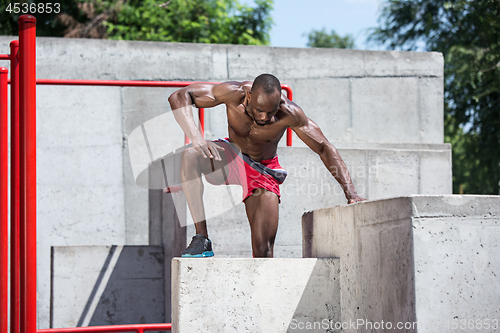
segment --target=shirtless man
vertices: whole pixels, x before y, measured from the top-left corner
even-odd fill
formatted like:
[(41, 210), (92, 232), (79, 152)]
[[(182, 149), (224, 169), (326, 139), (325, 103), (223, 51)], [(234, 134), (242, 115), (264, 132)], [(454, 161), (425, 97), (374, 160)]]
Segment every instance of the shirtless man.
[[(279, 186), (287, 175), (279, 164), (276, 156), (278, 143), (289, 126), (306, 145), (319, 155), (324, 164), (341, 186), (349, 204), (365, 200), (357, 194), (345, 164), (336, 149), (325, 137), (316, 123), (307, 117), (301, 108), (282, 94), (280, 81), (271, 74), (262, 74), (253, 81), (239, 82), (225, 82), (220, 84), (194, 83), (173, 93), (168, 99), (177, 121), (192, 143), (192, 147), (183, 151), (181, 161), (181, 179), (188, 206), (195, 223), (196, 234), (182, 256), (193, 257), (213, 256), (211, 242), (208, 237), (203, 200), (202, 173), (211, 184), (240, 184), (243, 188), (243, 198), (251, 230), (253, 257), (273, 257), (273, 247), (278, 226), (280, 197)], [(207, 108), (225, 104), (227, 111), (229, 137), (224, 140), (207, 141), (202, 137), (194, 122), (191, 104), (199, 108)]]

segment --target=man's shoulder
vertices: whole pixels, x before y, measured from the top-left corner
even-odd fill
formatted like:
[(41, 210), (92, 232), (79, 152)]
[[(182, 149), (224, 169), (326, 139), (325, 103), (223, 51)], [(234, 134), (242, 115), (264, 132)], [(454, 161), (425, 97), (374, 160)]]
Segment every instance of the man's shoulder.
[(282, 116), (287, 122), (289, 127), (294, 127), (303, 123), (307, 118), (304, 113), (302, 109), (295, 103), (291, 101), (283, 94), (282, 95), (280, 106), (280, 110), (282, 114)]
[(214, 89), (214, 93), (216, 93), (226, 104), (235, 103), (239, 103), (245, 96), (247, 91), (249, 91), (252, 85), (252, 81), (245, 81), (241, 82), (237, 81), (227, 81), (218, 84)]

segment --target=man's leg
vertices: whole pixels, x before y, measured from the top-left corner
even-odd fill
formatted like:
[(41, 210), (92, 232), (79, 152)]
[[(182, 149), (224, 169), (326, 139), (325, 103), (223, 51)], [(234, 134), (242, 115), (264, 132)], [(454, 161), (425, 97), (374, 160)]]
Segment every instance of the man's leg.
[(181, 178), (183, 190), (190, 212), (195, 224), (196, 233), (208, 237), (203, 199), (203, 192), (204, 188), (201, 174), (210, 174), (211, 179), (218, 183), (224, 183), (224, 174), (227, 176), (227, 166), (223, 175), (222, 169), (227, 165), (227, 160), (223, 151), (220, 151), (222, 161), (218, 161), (208, 158), (203, 158), (194, 148), (190, 147), (183, 151), (181, 161)]
[(278, 227), (279, 213), (279, 201), (278, 196), (274, 193), (261, 188), (255, 190), (252, 196), (248, 197), (245, 201), (245, 206), (251, 229), (252, 248), (254, 257), (273, 257), (273, 252), (274, 242)]

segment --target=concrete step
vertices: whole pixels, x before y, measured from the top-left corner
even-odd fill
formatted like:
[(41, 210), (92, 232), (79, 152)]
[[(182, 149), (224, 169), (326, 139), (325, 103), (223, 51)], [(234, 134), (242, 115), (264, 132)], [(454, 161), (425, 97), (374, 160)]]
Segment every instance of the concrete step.
[[(399, 322), (408, 327), (397, 332), (436, 332), (493, 332), (495, 323), (498, 329), (500, 314), (500, 261), (498, 255), (500, 239), (500, 196), (459, 195), (413, 196), (357, 203), (353, 205), (328, 208), (303, 214), (303, 252), (305, 257), (340, 257), (340, 275), (342, 307), (341, 323), (358, 322), (371, 323), (375, 330), (382, 331), (381, 323), (391, 323), (393, 332)], [(370, 331), (370, 327), (361, 324), (355, 328), (350, 327), (343, 332), (361, 332)]]
[(302, 259), (282, 258), (278, 259), (242, 258), (174, 258), (172, 262), (172, 320), (173, 332), (181, 333), (230, 332), (274, 333), (287, 332), (326, 332), (325, 326), (331, 326), (340, 319), (339, 259)]

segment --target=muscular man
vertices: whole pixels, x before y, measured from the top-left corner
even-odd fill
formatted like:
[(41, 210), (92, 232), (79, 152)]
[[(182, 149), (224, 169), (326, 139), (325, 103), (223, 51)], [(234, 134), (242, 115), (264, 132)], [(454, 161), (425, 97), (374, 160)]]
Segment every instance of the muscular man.
[[(202, 196), (203, 192), (202, 173), (211, 184), (240, 184), (243, 188), (243, 198), (251, 230), (253, 257), (273, 257), (273, 247), (278, 226), (280, 197), (279, 186), (286, 176), (277, 159), (277, 146), (286, 129), (290, 127), (306, 145), (319, 155), (324, 164), (341, 186), (349, 204), (365, 200), (357, 194), (345, 164), (336, 149), (326, 138), (316, 123), (307, 117), (301, 108), (282, 94), (280, 81), (271, 74), (262, 74), (253, 81), (239, 82), (225, 82), (220, 84), (198, 83), (192, 84), (173, 93), (169, 99), (175, 118), (185, 133), (191, 140), (193, 146), (182, 152), (181, 167), (181, 181), (188, 205), (195, 224), (196, 233), (187, 249), (182, 252), (182, 256), (195, 257), (214, 256), (208, 235)], [(199, 108), (207, 108), (225, 104), (227, 109), (228, 127), (229, 138), (212, 141), (204, 140), (195, 124), (192, 113), (192, 104)]]

